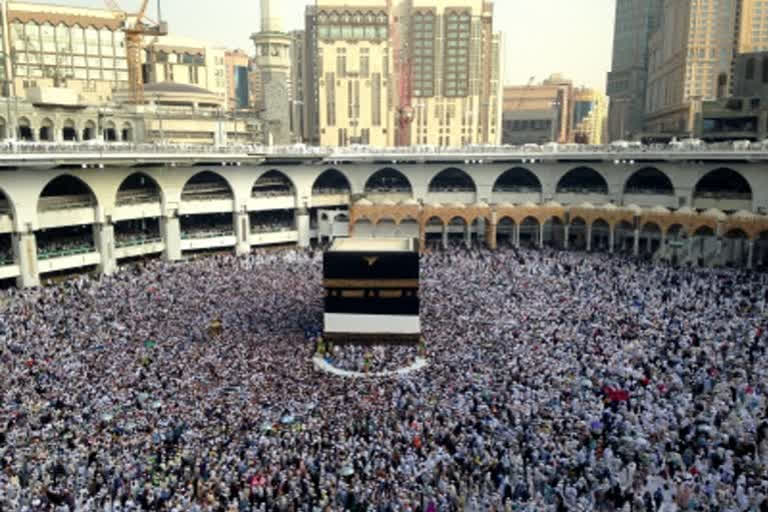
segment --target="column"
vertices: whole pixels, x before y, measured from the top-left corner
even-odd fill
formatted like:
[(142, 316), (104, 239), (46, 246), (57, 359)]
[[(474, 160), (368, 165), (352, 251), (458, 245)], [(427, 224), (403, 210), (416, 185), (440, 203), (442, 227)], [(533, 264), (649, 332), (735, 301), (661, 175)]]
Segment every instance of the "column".
[[(476, 220), (478, 221), (477, 226), (477, 233), (478, 243), (482, 244), (488, 232), (486, 226), (486, 222), (485, 218), (481, 217)], [(470, 228), (471, 230), (471, 225)]]
[(612, 254), (614, 253), (615, 237), (614, 225), (609, 225), (609, 253)]
[(519, 223), (515, 223), (513, 232), (514, 246), (517, 248), (521, 247), (520, 246), (520, 231), (521, 227)]
[(539, 249), (542, 249), (544, 244), (544, 223), (540, 223), (539, 226), (539, 230), (538, 245)]
[(98, 269), (101, 274), (107, 275), (111, 275), (117, 270), (117, 263), (115, 254), (114, 225), (108, 222), (106, 223), (93, 224), (93, 235), (96, 249), (100, 255), (100, 262)]
[(21, 288), (35, 287), (40, 285), (40, 281), (37, 263), (37, 251), (36, 240), (34, 232), (26, 233), (14, 233), (12, 242), (14, 255), (15, 260), (19, 266), (20, 270), (20, 275), (17, 279), (17, 286)]
[(564, 249), (567, 250), (569, 249), (569, 242), (570, 228), (570, 224), (566, 223), (564, 227)]
[(486, 243), (489, 249), (494, 250), (498, 249), (497, 238), (497, 224), (494, 222), (488, 222), (487, 225), (487, 233), (486, 237), (487, 237)]
[(165, 246), (163, 257), (168, 261), (177, 261), (182, 258), (181, 243), (181, 238), (180, 219), (174, 214), (171, 216), (165, 216), (161, 218), (161, 233)]
[(586, 250), (587, 252), (591, 252), (592, 246), (592, 224), (588, 222), (587, 221), (586, 230)]
[(466, 225), (465, 223), (465, 228), (464, 239), (466, 248), (469, 249), (472, 247), (472, 225), (468, 223)]
[(442, 234), (442, 248), (447, 250), (448, 246), (448, 226), (447, 224), (443, 224), (442, 229), (443, 227)]
[(754, 251), (755, 242), (752, 238), (747, 241), (747, 254), (748, 252), (747, 261), (747, 268), (749, 269), (753, 269)]
[(639, 237), (640, 233), (638, 228), (634, 230), (633, 251), (633, 255), (636, 257), (640, 256), (639, 255)]
[(304, 207), (297, 209), (295, 214), (296, 222), (296, 228), (298, 232), (298, 246), (302, 248), (306, 248), (310, 246), (310, 219), (309, 210)]
[(235, 254), (239, 256), (250, 253), (251, 246), (249, 238), (250, 232), (250, 221), (249, 214), (245, 211), (233, 213), (233, 220), (234, 230), (236, 237)]

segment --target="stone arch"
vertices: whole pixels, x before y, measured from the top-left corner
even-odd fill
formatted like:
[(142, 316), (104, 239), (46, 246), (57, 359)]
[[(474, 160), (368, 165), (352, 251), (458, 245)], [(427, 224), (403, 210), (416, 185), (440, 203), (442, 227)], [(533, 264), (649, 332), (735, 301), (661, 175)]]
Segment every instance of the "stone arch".
[(654, 254), (661, 246), (661, 242), (663, 234), (663, 227), (657, 223), (652, 221), (647, 221), (642, 225), (640, 230), (641, 248), (641, 252), (645, 252), (647, 254)]
[(496, 229), (496, 233), (497, 243), (505, 241), (510, 245), (514, 245), (514, 239), (516, 224), (515, 220), (510, 216), (505, 215), (497, 222)]
[(532, 245), (538, 246), (540, 233), (540, 220), (532, 215), (529, 215), (522, 219), (520, 223), (519, 232), (521, 244), (524, 241)]
[(565, 230), (565, 223), (561, 216), (550, 214), (543, 217), (543, 229), (544, 243), (549, 244), (557, 248), (564, 248)]
[(344, 212), (340, 212), (333, 216), (332, 222), (349, 222), (350, 218), (348, 214)]
[(374, 224), (366, 217), (362, 217), (355, 220), (353, 227), (354, 236), (357, 237), (369, 238), (374, 236), (375, 228)]
[(121, 131), (121, 140), (125, 142), (134, 142), (134, 129), (131, 123), (127, 121), (123, 123)]
[(14, 202), (9, 194), (0, 186), (0, 216), (4, 215), (8, 215), (12, 218), (16, 218), (16, 207)]
[(76, 127), (75, 121), (70, 118), (66, 118), (62, 124), (61, 137), (63, 141), (71, 141), (73, 142), (78, 140), (78, 135)]
[(80, 178), (69, 174), (62, 174), (48, 181), (39, 194), (37, 203), (38, 211), (46, 211), (96, 206), (98, 205), (98, 199), (90, 185)]
[(582, 166), (570, 170), (559, 179), (556, 189), (556, 194), (569, 193), (593, 193), (607, 195), (609, 190), (608, 184), (604, 176), (590, 167)]
[(569, 219), (569, 246), (579, 250), (585, 250), (587, 246), (587, 237), (588, 227), (587, 221), (583, 216), (577, 215)]
[(394, 218), (390, 217), (384, 217), (379, 219), (376, 223), (375, 228), (375, 237), (384, 238), (392, 237), (396, 236), (397, 223)]
[(700, 236), (714, 237), (716, 234), (715, 230), (711, 226), (707, 225), (702, 225), (695, 228), (693, 232), (693, 236), (701, 237)]
[(469, 192), (476, 193), (477, 187), (475, 182), (470, 175), (461, 169), (453, 167), (451, 167), (441, 171), (431, 178), (428, 188), (429, 193), (452, 192)]
[(437, 215), (432, 215), (424, 221), (423, 229), (424, 235), (424, 242), (427, 243), (438, 244), (442, 240), (443, 232), (446, 228), (445, 221)]
[(295, 196), (296, 186), (292, 179), (283, 172), (276, 169), (270, 169), (259, 176), (254, 182), (251, 188), (251, 196), (255, 198), (260, 197)]
[(103, 130), (103, 140), (106, 142), (116, 142), (119, 140), (118, 135), (117, 127), (114, 121), (110, 120), (104, 123)]
[(42, 119), (40, 123), (40, 127), (38, 133), (38, 137), (39, 141), (53, 142), (55, 140), (54, 127), (54, 122), (49, 118), (47, 117)]
[(84, 123), (81, 138), (80, 140), (84, 141), (88, 141), (96, 139), (96, 124), (93, 120), (88, 120)]
[(389, 193), (393, 192), (400, 193), (407, 193), (411, 198), (413, 193), (412, 184), (405, 174), (394, 168), (388, 166), (377, 171), (368, 178), (364, 187), (365, 194), (376, 193)]
[(684, 239), (688, 237), (688, 231), (687, 227), (682, 224), (678, 222), (672, 222), (666, 229), (666, 235), (667, 239), (677, 240), (678, 239)]
[(615, 242), (615, 246), (618, 247), (619, 252), (631, 252), (634, 241), (634, 226), (629, 220), (621, 220), (616, 225), (614, 230)]
[(417, 219), (410, 215), (406, 215), (405, 217), (401, 219), (397, 226), (397, 235), (402, 237), (417, 238), (419, 237), (419, 223)]
[(597, 250), (604, 251), (609, 249), (611, 234), (611, 223), (601, 217), (597, 217), (592, 221), (591, 228), (591, 238), (590, 245), (592, 250)]
[(208, 200), (217, 199), (234, 199), (234, 192), (232, 187), (228, 181), (221, 175), (215, 172), (206, 170), (198, 173), (189, 178), (182, 189), (181, 196), (182, 201)]
[(35, 141), (35, 135), (31, 125), (30, 121), (27, 117), (23, 116), (18, 118), (17, 122), (18, 138), (23, 141)]
[(693, 194), (694, 200), (703, 198), (726, 199), (739, 199), (752, 201), (753, 195), (753, 188), (745, 176), (737, 171), (726, 167), (722, 167), (708, 172), (701, 177), (695, 185)]
[(145, 203), (155, 203), (163, 201), (164, 193), (163, 189), (154, 178), (143, 172), (136, 172), (123, 179), (118, 188), (116, 195), (116, 206)]
[(743, 228), (734, 226), (724, 233), (723, 240), (724, 245), (723, 252), (727, 262), (742, 265), (746, 263), (748, 251), (747, 244), (750, 239), (749, 235)]
[(346, 175), (337, 169), (333, 168), (329, 168), (321, 173), (313, 182), (312, 191), (312, 195), (347, 194), (351, 193), (351, 186), (350, 181)]
[(493, 187), (493, 193), (506, 192), (520, 193), (523, 192), (531, 192), (542, 193), (542, 185), (538, 176), (528, 169), (523, 167), (515, 167), (505, 171), (496, 178)]
[(671, 180), (667, 174), (654, 167), (645, 167), (632, 173), (625, 182), (623, 194), (641, 194), (664, 195), (675, 195), (675, 188)]

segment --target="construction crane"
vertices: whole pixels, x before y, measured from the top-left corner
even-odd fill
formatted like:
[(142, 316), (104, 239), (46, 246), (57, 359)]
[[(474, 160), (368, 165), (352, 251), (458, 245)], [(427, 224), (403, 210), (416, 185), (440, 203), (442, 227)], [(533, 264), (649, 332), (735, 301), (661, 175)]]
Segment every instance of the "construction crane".
[(157, 0), (157, 6), (158, 22), (153, 21), (146, 16), (149, 0), (142, 0), (138, 12), (132, 13), (123, 10), (116, 0), (105, 0), (106, 5), (122, 19), (122, 29), (125, 34), (126, 46), (126, 55), (128, 64), (129, 84), (134, 104), (144, 104), (144, 83), (142, 69), (142, 36), (150, 36), (155, 37), (168, 35), (168, 24), (161, 20), (160, 0)]
[[(410, 41), (411, 37), (410, 23), (412, 12), (412, 0), (388, 0), (388, 8), (391, 21), (390, 24), (396, 81), (397, 93), (396, 120), (398, 126), (396, 140), (396, 146), (406, 146), (411, 144), (411, 125), (414, 119), (414, 110), (412, 104), (412, 67)], [(392, 1), (399, 2), (399, 5), (393, 8)]]

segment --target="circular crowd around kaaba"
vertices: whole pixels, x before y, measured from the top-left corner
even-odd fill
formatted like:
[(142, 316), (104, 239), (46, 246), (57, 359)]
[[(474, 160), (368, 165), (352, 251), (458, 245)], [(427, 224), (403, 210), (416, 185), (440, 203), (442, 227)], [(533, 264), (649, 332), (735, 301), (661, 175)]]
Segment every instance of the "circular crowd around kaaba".
[[(179, 263), (152, 261), (121, 268), (114, 276), (81, 277), (47, 287), (5, 291), (0, 319), (0, 511), (382, 511), (768, 511), (768, 450), (766, 336), (767, 274), (736, 269), (707, 269), (658, 265), (621, 256), (542, 250), (452, 249), (421, 256), (421, 317), (429, 365), (404, 377), (342, 378), (317, 370), (311, 362), (315, 345), (305, 334), (322, 323), (322, 253), (310, 250), (258, 251), (246, 256), (215, 256)], [(337, 365), (358, 370), (362, 356), (378, 370), (409, 363), (413, 354), (402, 348), (374, 348), (374, 358), (358, 348), (340, 352)], [(208, 332), (212, 318), (221, 322), (220, 332)]]

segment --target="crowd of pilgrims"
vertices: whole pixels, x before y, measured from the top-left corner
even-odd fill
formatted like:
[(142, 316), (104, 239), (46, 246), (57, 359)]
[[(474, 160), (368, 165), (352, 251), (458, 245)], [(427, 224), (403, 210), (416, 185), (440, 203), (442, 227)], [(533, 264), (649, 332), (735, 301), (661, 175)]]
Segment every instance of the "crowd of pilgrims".
[[(311, 362), (314, 345), (305, 333), (320, 325), (322, 309), (320, 252), (257, 252), (244, 257), (218, 256), (180, 263), (156, 261), (124, 268), (111, 277), (81, 277), (56, 286), (4, 292), (0, 330), (0, 508), (5, 511), (463, 511), (768, 511), (765, 335), (767, 280), (765, 274), (662, 266), (606, 255), (543, 251), (488, 251), (478, 249), (437, 252), (422, 257), (422, 320), (430, 365), (419, 371), (397, 378), (341, 378), (315, 370)], [(212, 318), (221, 320), (222, 333), (208, 332)]]
[(417, 346), (380, 345), (376, 346), (342, 346), (338, 345), (322, 350), (322, 355), (333, 367), (352, 372), (366, 373), (393, 372), (413, 366), (421, 355), (422, 349)]

